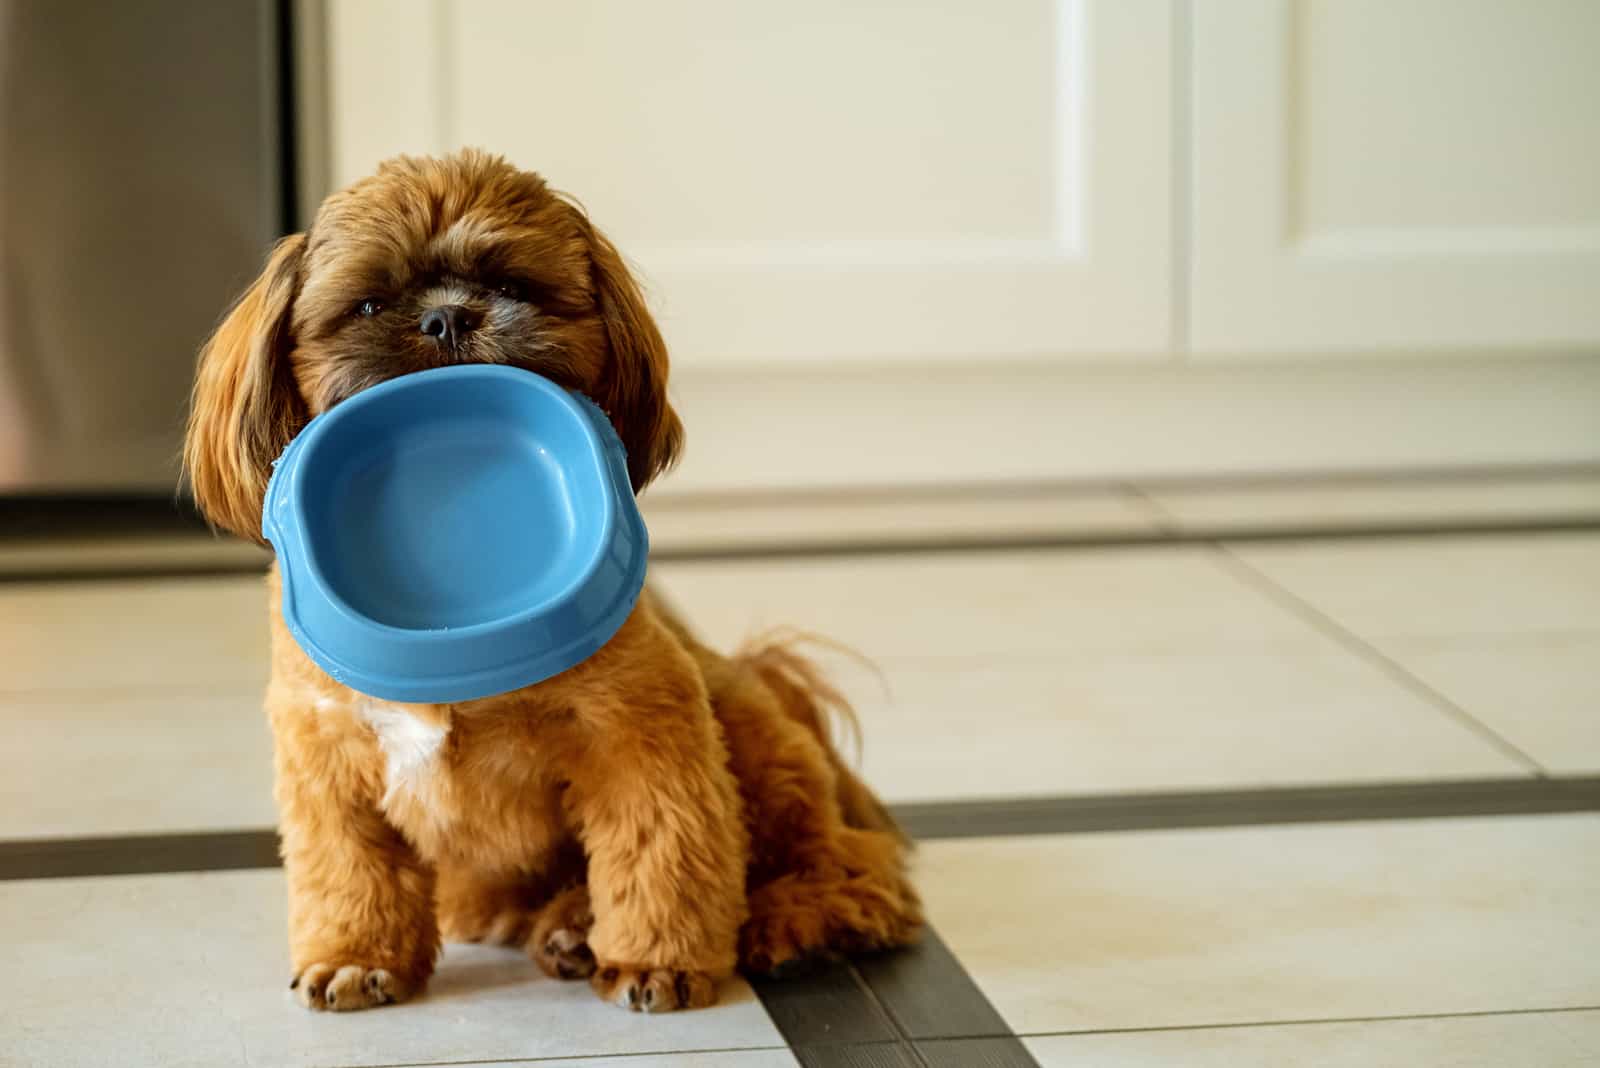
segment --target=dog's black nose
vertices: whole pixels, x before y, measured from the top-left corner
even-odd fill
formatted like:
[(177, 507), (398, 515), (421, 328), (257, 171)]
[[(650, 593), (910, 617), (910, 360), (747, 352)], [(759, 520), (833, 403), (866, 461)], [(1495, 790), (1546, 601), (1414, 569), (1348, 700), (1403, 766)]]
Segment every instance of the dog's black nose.
[(466, 307), (459, 305), (443, 305), (428, 309), (422, 314), (419, 325), (421, 333), (440, 342), (455, 343), (477, 326), (477, 319)]

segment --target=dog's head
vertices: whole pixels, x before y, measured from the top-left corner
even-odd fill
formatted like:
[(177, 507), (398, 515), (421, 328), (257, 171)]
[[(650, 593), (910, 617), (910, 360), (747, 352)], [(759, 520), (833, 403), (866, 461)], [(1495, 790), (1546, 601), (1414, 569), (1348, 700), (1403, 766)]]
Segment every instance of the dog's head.
[(668, 360), (661, 338), (618, 252), (575, 204), (550, 190), (541, 178), (485, 153), (470, 151), (443, 159), (397, 158), (323, 203), (309, 231), (286, 238), (274, 249), (261, 276), (249, 287), (201, 351), (184, 457), (197, 504), (219, 526), (260, 541), (260, 511), (272, 463), (308, 419), (371, 385), (411, 372), (455, 363), (488, 362), (523, 367), (588, 394), (610, 417), (625, 447), (635, 491), (673, 462), (682, 440), (682, 426), (666, 400)]

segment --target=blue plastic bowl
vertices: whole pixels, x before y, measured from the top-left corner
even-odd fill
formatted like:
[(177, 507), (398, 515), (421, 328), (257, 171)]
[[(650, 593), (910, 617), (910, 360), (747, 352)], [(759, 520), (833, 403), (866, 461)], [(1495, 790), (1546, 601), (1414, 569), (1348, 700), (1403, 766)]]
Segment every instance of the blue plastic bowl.
[(624, 449), (605, 415), (590, 401), (530, 372), (501, 366), (463, 365), (410, 374), (361, 392), (311, 421), (277, 460), (264, 503), (263, 530), (279, 558), (285, 623), (305, 652), (334, 679), (378, 699), (412, 702), (462, 701), (518, 689), (563, 672), (599, 650), (625, 622), (644, 584), (648, 538), (630, 486)]

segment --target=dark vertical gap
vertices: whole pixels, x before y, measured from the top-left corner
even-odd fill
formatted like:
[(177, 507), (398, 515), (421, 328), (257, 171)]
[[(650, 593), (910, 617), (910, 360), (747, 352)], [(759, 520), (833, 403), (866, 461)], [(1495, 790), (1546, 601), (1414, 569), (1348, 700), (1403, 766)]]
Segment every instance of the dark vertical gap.
[(267, 0), (273, 7), (273, 69), (276, 101), (277, 179), (280, 234), (288, 234), (298, 229), (299, 209), (298, 91), (293, 0)]

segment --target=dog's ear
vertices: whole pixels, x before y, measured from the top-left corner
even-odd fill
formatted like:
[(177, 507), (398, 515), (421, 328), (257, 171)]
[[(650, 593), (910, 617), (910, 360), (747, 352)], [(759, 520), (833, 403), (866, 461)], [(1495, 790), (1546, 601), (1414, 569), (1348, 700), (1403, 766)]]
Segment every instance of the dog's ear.
[(636, 284), (617, 249), (576, 209), (591, 255), (598, 304), (609, 349), (608, 358), (596, 384), (594, 400), (608, 414), (627, 451), (630, 478), (635, 493), (674, 463), (683, 445), (684, 430), (666, 395), (669, 363), (665, 344)]
[(273, 462), (306, 421), (308, 414), (296, 388), (288, 356), (291, 344), (289, 315), (299, 287), (306, 240), (300, 233), (279, 241), (259, 278), (246, 290), (201, 350), (191, 405), (183, 460), (196, 502), (211, 523), (261, 543), (261, 510)]

